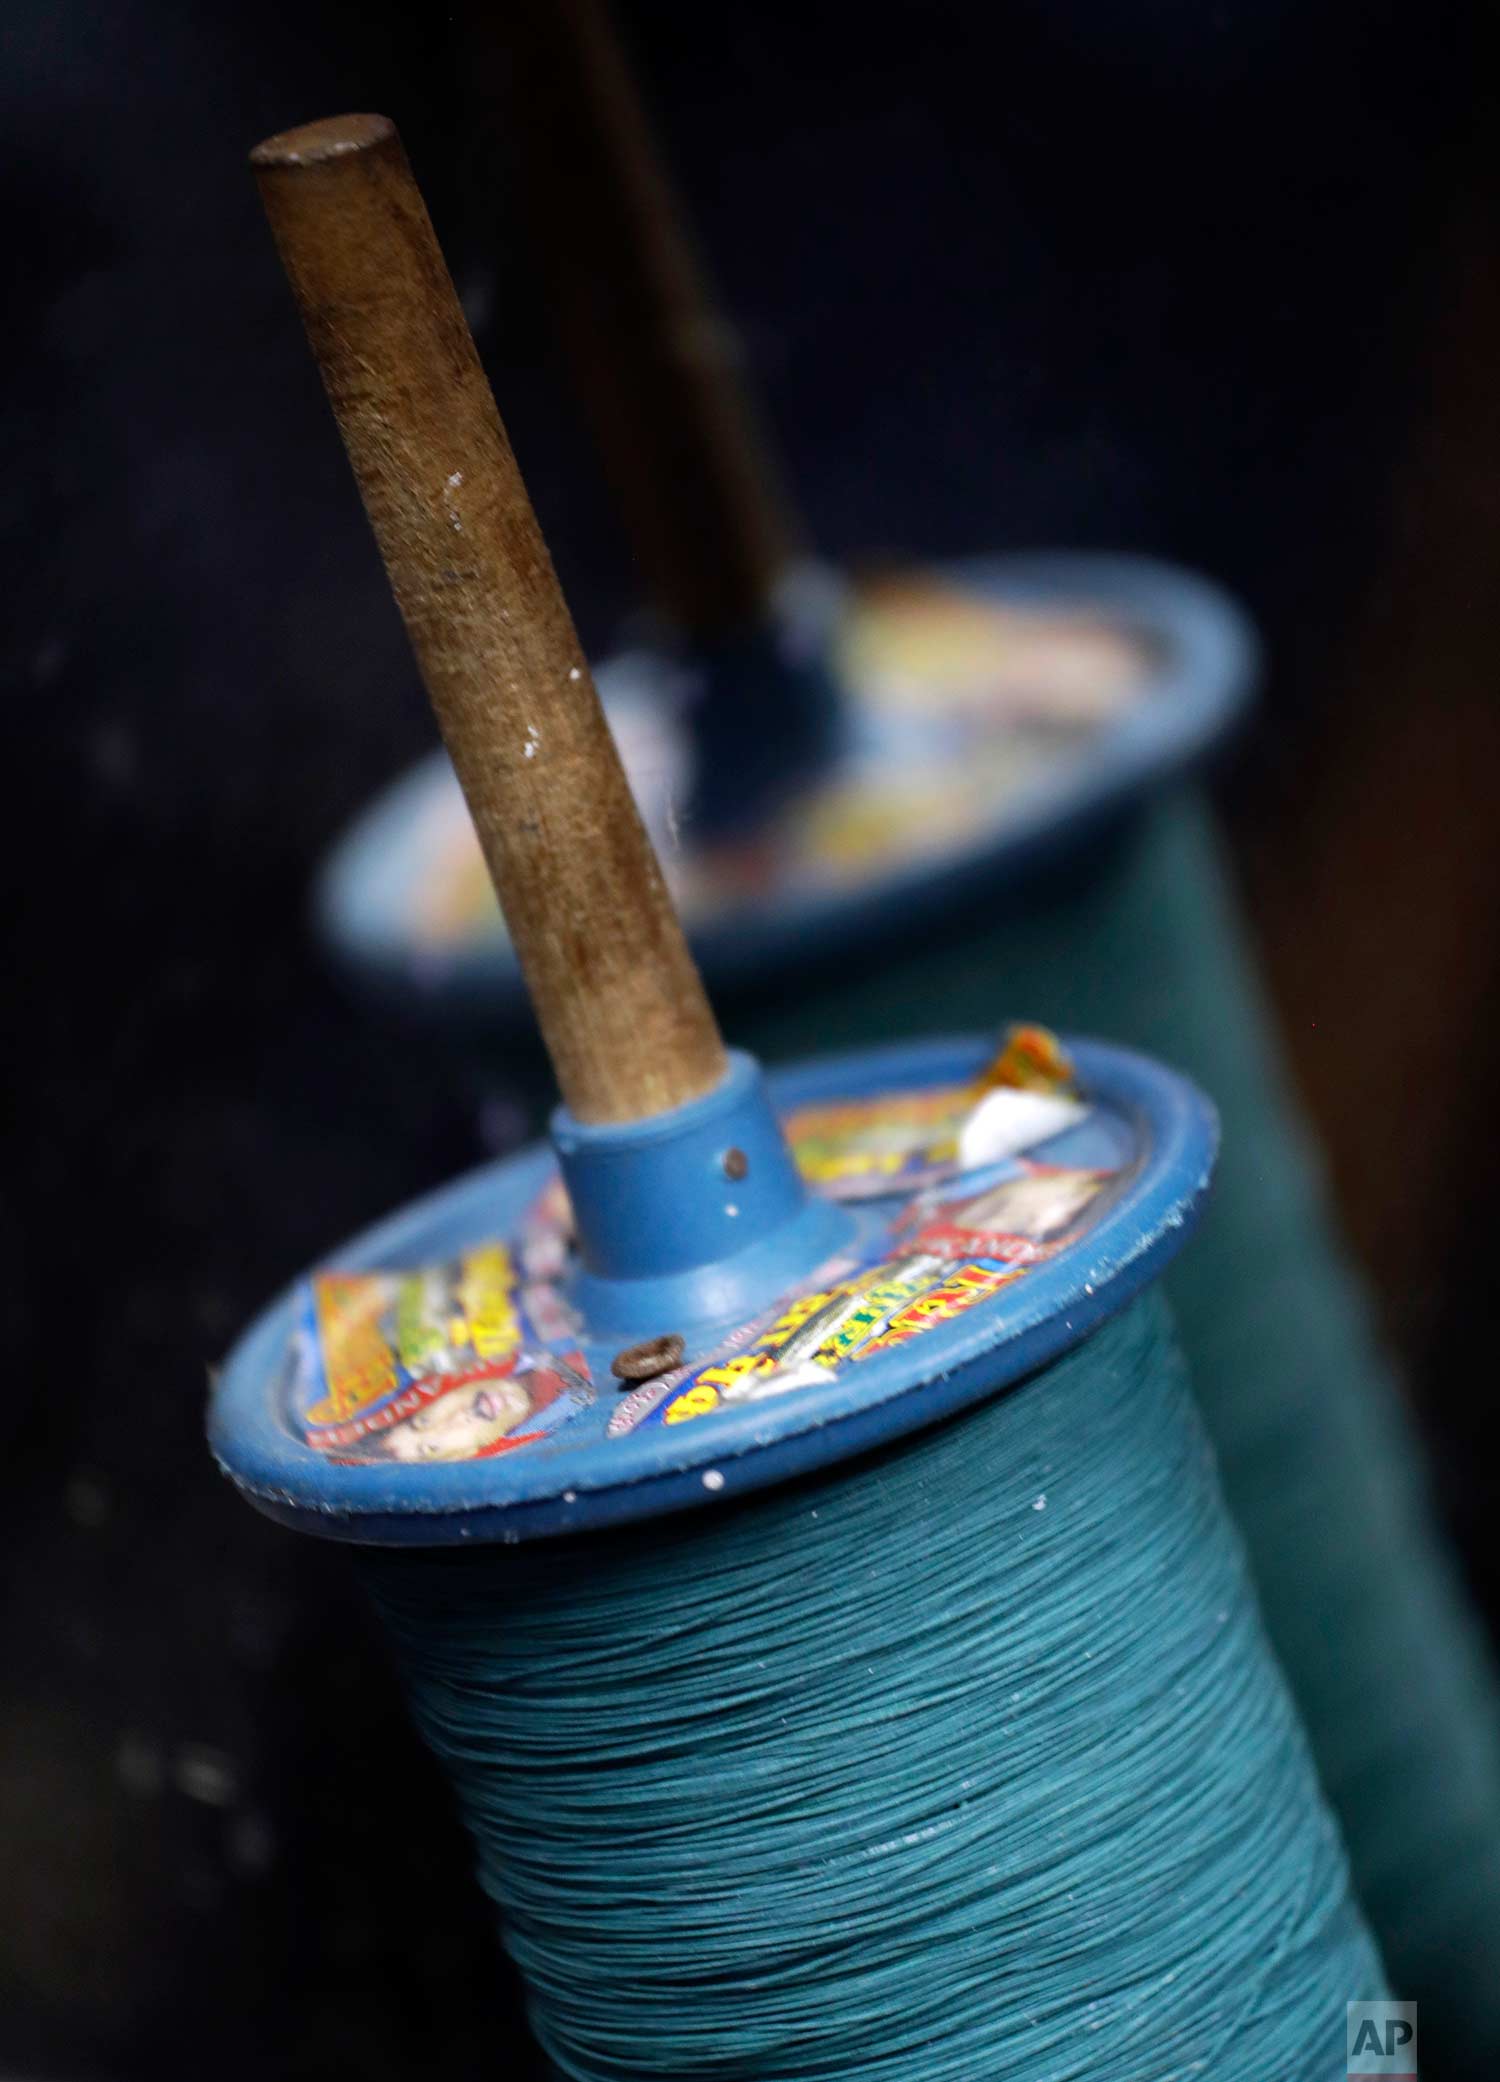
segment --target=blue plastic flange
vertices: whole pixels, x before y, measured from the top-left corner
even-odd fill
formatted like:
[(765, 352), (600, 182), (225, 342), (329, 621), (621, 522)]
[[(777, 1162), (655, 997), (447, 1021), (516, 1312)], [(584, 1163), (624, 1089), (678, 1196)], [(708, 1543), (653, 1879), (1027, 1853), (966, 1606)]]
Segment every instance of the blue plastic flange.
[[(1044, 1145), (965, 1173), (898, 1180), (856, 1199), (804, 1198), (788, 1174), (757, 1069), (740, 1056), (720, 1092), (636, 1129), (580, 1129), (561, 1116), (555, 1134), (591, 1248), (587, 1266), (563, 1250), (557, 1156), (544, 1146), (461, 1179), (356, 1239), (266, 1311), (230, 1354), (213, 1396), (209, 1433), (219, 1463), (250, 1500), (273, 1517), (329, 1537), (364, 1543), (440, 1545), (517, 1539), (630, 1520), (753, 1490), (896, 1438), (996, 1392), (1059, 1354), (1132, 1299), (1184, 1241), (1208, 1188), (1218, 1137), (1211, 1104), (1183, 1077), (1127, 1050), (1069, 1041), (1087, 1111)], [(476, 1459), (425, 1459), (419, 1393), (383, 1378), (354, 1334), (344, 1370), (354, 1394), (340, 1404), (313, 1363), (321, 1308), (354, 1310), (391, 1275), (457, 1263), (509, 1295), (486, 1324), (497, 1351), (525, 1317), (529, 1372), (463, 1388), (485, 1422), (510, 1424)], [(835, 1057), (777, 1075), (769, 1089), (780, 1111), (908, 1102), (973, 1080), (993, 1055), (993, 1043), (961, 1038)], [(424, 1350), (442, 1345), (447, 1286), (437, 1272), (402, 1282), (390, 1309)], [(610, 1373), (622, 1338), (637, 1331), (685, 1338), (682, 1363), (654, 1382), (624, 1387)], [(1016, 1185), (1079, 1204), (1055, 1244), (987, 1234), (1008, 1223)], [(389, 1454), (384, 1425), (405, 1427), (403, 1455)], [(790, 1365), (799, 1329), (814, 1358)], [(506, 1396), (525, 1417), (493, 1418)], [(481, 1322), (486, 1303), (469, 1291), (465, 1306)]]
[[(1117, 718), (1083, 740), (1066, 763), (1006, 804), (967, 849), (870, 871), (846, 884), (733, 906), (688, 921), (693, 950), (712, 992), (751, 987), (762, 977), (928, 928), (931, 918), (982, 897), (991, 908), (1028, 877), (1073, 853), (1156, 791), (1209, 757), (1244, 714), (1257, 676), (1260, 650), (1246, 617), (1222, 591), (1196, 576), (1147, 559), (1090, 554), (1046, 553), (974, 559), (940, 568), (933, 575), (1001, 604), (1100, 613), (1140, 639), (1147, 662), (1137, 696)], [(528, 1018), (527, 1000), (511, 947), (500, 934), (462, 938), (440, 948), (424, 942), (413, 922), (413, 892), (420, 885), (429, 819), (455, 785), (444, 754), (438, 752), (396, 783), (355, 822), (327, 858), (315, 895), (315, 926), (341, 968), (385, 1003), (462, 1019)], [(637, 655), (599, 669), (599, 685), (608, 698), (623, 684), (639, 692), (643, 663)], [(680, 667), (663, 662), (661, 699), (669, 706), (687, 701)], [(734, 765), (721, 757), (716, 768), (724, 781)], [(893, 745), (891, 760), (898, 767), (906, 755)]]
[(736, 1051), (719, 1088), (671, 1112), (621, 1126), (585, 1126), (561, 1108), (553, 1117), (552, 1138), (574, 1213), (580, 1261), (567, 1283), (567, 1299), (600, 1342), (624, 1343), (658, 1334), (665, 1324), (680, 1332), (745, 1319), (851, 1240), (855, 1224), (848, 1210), (805, 1189), (779, 1127), (759, 1066)]

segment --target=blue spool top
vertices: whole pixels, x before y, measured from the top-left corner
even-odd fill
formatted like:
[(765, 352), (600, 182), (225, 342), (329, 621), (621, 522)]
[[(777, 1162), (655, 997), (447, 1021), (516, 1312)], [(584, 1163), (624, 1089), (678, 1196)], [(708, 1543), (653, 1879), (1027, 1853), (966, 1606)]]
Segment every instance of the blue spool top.
[[(1218, 589), (1186, 573), (1143, 559), (1073, 553), (976, 559), (874, 589), (838, 617), (841, 676), (849, 695), (841, 755), (808, 792), (750, 833), (697, 820), (677, 845), (676, 809), (694, 798), (690, 673), (663, 655), (637, 651), (605, 664), (597, 676), (708, 984), (720, 990), (896, 932), (921, 930), (937, 908), (1000, 895), (1047, 860), (1065, 855), (1221, 742), (1244, 708), (1256, 674), (1257, 644), (1244, 616)], [(446, 757), (436, 753), (381, 796), (332, 849), (316, 892), (318, 929), (340, 963), (384, 998), (453, 1015), (524, 1016), (527, 1002)]]
[[(1019, 1092), (981, 1097), (994, 1044), (962, 1038), (860, 1053), (782, 1072), (766, 1087), (750, 1059), (735, 1056), (723, 1086), (688, 1107), (627, 1129), (583, 1129), (560, 1113), (553, 1142), (457, 1181), (354, 1240), (269, 1308), (232, 1351), (214, 1393), (209, 1433), (221, 1466), (259, 1509), (306, 1530), (363, 1543), (441, 1545), (531, 1537), (642, 1517), (745, 1492), (877, 1445), (962, 1408), (1050, 1360), (1133, 1297), (1186, 1236), (1209, 1183), (1218, 1131), (1211, 1106), (1186, 1080), (1144, 1058), (1097, 1042), (1070, 1042), (1076, 1097)], [(675, 1340), (650, 1378), (621, 1381), (611, 1369), (641, 1370), (626, 1349), (657, 1338)], [(793, 1175), (770, 1109), (775, 1104), (810, 1192)], [(568, 1187), (589, 1242), (587, 1263), (572, 1239)]]

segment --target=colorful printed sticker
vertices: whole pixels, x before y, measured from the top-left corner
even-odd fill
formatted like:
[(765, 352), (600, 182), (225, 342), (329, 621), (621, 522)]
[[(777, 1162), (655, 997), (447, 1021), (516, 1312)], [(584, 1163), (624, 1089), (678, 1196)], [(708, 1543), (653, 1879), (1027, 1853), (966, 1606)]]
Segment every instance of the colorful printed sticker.
[(1031, 1264), (1054, 1254), (1075, 1233), (1082, 1218), (1114, 1174), (1099, 1170), (1031, 1164), (975, 1196), (951, 1201), (923, 1197), (913, 1204), (897, 1227), (911, 1247), (952, 1257), (971, 1253), (1008, 1264)]
[(396, 1272), (319, 1274), (306, 1284), (292, 1393), (294, 1410), (308, 1444), (343, 1460), (447, 1461), (488, 1457), (540, 1438), (593, 1397), (590, 1374), (582, 1350), (548, 1350), (547, 1332), (568, 1331), (555, 1290), (519, 1284), (514, 1254), (500, 1242), (479, 1246), (451, 1265)]
[(649, 1419), (671, 1426), (706, 1415), (718, 1408), (762, 1400), (804, 1386), (826, 1384), (842, 1366), (901, 1343), (987, 1299), (1018, 1274), (1016, 1268), (997, 1264), (957, 1264), (921, 1250), (881, 1261), (847, 1282), (799, 1296), (745, 1349), (719, 1352), (697, 1367)]
[(948, 1174), (957, 1162), (959, 1133), (975, 1101), (972, 1086), (963, 1084), (795, 1107), (783, 1123), (798, 1166), (807, 1181), (833, 1198), (864, 1198), (912, 1188)]
[(565, 1182), (560, 1172), (555, 1172), (533, 1201), (523, 1217), (517, 1241), (522, 1270), (527, 1280), (534, 1282), (557, 1282), (565, 1276), (573, 1241), (574, 1225), (572, 1207)]
[(1080, 1116), (1082, 1111), (1038, 1115), (1036, 1131), (1007, 1140), (1001, 1130), (966, 1148), (965, 1130), (990, 1093), (1010, 1090), (1067, 1099), (1077, 1093), (1073, 1066), (1057, 1036), (1041, 1025), (1011, 1025), (991, 1063), (974, 1079), (961, 1084), (882, 1093), (864, 1099), (807, 1104), (791, 1111), (783, 1121), (797, 1164), (808, 1181), (832, 1197), (856, 1200), (912, 1190), (944, 1180), (964, 1169), (1022, 1153)]
[(974, 1082), (978, 1095), (994, 1089), (1006, 1088), (1075, 1097), (1077, 1089), (1075, 1068), (1058, 1036), (1045, 1026), (1033, 1023), (1015, 1023), (1008, 1028), (998, 1054)]
[(993, 729), (997, 717), (1013, 729), (1063, 733), (1097, 727), (1121, 713), (1140, 687), (1148, 658), (1138, 636), (1094, 611), (1008, 603), (920, 570), (897, 572), (863, 586), (840, 653), (844, 675), (876, 709), (948, 723), (967, 717), (977, 729)]
[(645, 1423), (680, 1424), (717, 1410), (829, 1381), (843, 1367), (903, 1344), (961, 1315), (1073, 1241), (1114, 1173), (1073, 1167), (1028, 1166), (981, 1194), (950, 1200), (926, 1194), (907, 1210), (885, 1255), (850, 1276), (799, 1295), (771, 1318), (743, 1328), (698, 1364), (684, 1368), (613, 1414), (609, 1428), (613, 1435)]

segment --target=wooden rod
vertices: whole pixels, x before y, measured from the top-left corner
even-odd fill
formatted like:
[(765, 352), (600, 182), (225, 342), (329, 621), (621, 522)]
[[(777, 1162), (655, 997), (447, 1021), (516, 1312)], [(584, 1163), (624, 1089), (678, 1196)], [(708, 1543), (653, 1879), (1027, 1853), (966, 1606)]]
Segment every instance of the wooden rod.
[(567, 1106), (585, 1123), (621, 1122), (663, 1112), (714, 1087), (726, 1070), (719, 1032), (626, 781), (566, 605), (396, 128), (381, 116), (349, 114), (272, 137), (251, 154), (260, 192), (428, 690), (487, 859)]
[(515, 80), (514, 113), (530, 170), (532, 215), (563, 339), (650, 591), (663, 615), (696, 639), (711, 641), (752, 625), (766, 613), (775, 583), (800, 553), (800, 540), (744, 387), (738, 343), (708, 291), (628, 67), (601, 0), (509, 0), (502, 27)]

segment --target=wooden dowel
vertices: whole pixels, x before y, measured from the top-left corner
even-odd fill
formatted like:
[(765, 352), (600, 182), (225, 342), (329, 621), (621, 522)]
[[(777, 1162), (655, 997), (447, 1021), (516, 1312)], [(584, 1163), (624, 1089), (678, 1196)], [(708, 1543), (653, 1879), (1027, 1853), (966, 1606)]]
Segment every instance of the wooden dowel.
[(581, 648), (424, 206), (393, 124), (380, 116), (351, 114), (272, 137), (251, 155), (260, 191), (437, 717), (472, 814), (566, 1103), (586, 1123), (620, 1122), (663, 1112), (715, 1086), (726, 1066), (718, 1030), (617, 757)]
[(800, 551), (800, 543), (746, 394), (736, 339), (708, 293), (628, 67), (600, 0), (510, 0), (498, 24), (515, 77), (514, 114), (530, 170), (532, 216), (562, 335), (651, 594), (664, 616), (697, 639), (710, 641), (750, 626), (766, 612), (774, 585)]

